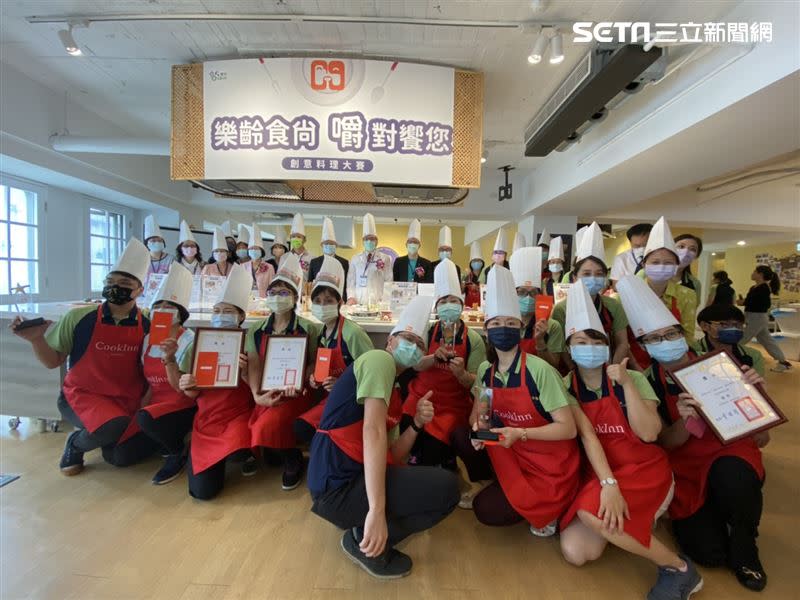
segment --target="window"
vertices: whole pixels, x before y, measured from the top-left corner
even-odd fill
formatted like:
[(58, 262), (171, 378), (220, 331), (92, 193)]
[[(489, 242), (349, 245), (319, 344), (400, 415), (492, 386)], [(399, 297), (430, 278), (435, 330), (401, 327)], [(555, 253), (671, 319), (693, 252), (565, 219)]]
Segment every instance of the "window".
[(124, 249), (124, 243), (125, 219), (124, 215), (100, 208), (90, 208), (89, 214), (90, 224), (90, 279), (92, 292), (102, 291), (106, 276)]
[(15, 288), (22, 286), (26, 294), (39, 294), (38, 231), (38, 196), (35, 192), (6, 185), (0, 185), (0, 196), (2, 200), (0, 207), (0, 295), (12, 294)]

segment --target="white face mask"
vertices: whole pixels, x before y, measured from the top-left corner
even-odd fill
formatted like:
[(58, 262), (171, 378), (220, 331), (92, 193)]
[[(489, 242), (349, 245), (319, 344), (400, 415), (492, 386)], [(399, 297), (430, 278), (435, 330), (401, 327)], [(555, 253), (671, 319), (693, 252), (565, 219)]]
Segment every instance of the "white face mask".
[(697, 255), (694, 251), (687, 248), (679, 248), (676, 250), (680, 261), (679, 265), (682, 267), (686, 267), (693, 262)]
[(227, 252), (221, 251), (215, 251), (217, 252), (213, 252), (213, 256), (216, 262), (219, 263), (226, 262), (227, 260)]
[(339, 316), (339, 306), (335, 304), (331, 304), (325, 305), (312, 303), (311, 308), (311, 312), (314, 317), (323, 322), (331, 321)]
[(267, 296), (266, 301), (266, 305), (272, 313), (281, 314), (290, 311), (296, 306), (291, 295), (287, 296)]
[(645, 273), (648, 279), (654, 282), (660, 282), (668, 281), (676, 275), (677, 271), (677, 265), (671, 264), (654, 264), (652, 265), (645, 265)]

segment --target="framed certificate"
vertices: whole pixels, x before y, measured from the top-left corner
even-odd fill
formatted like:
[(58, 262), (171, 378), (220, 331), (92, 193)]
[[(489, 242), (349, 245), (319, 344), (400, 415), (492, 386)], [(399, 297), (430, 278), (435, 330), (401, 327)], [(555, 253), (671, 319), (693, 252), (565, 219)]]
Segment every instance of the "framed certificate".
[(240, 372), (239, 365), (239, 355), (243, 350), (245, 331), (240, 329), (198, 328), (195, 335), (195, 345), (191, 373), (196, 377), (196, 388), (201, 389), (228, 389), (237, 387), (239, 383)]
[(267, 344), (265, 361), (262, 373), (260, 389), (261, 392), (292, 387), (302, 390), (304, 383), (304, 372), (306, 361), (306, 351), (308, 340), (307, 336), (270, 336)]
[(723, 444), (729, 444), (740, 439), (781, 424), (788, 420), (760, 385), (751, 385), (746, 382), (738, 362), (724, 350), (718, 350), (697, 358), (689, 363), (676, 369), (670, 370), (670, 374), (674, 381), (700, 403), (700, 413)]

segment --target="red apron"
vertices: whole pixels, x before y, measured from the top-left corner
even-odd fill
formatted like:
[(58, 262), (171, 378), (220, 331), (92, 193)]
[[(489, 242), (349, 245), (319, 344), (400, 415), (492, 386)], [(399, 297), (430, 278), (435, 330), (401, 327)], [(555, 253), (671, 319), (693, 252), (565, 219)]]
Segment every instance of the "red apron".
[[(630, 350), (636, 362), (644, 372), (652, 363), (652, 360), (649, 354), (646, 350), (637, 340), (630, 326), (627, 329), (627, 334)], [(680, 324), (681, 322), (681, 313), (677, 305), (677, 300), (674, 296), (672, 299), (670, 311)]]
[[(736, 456), (746, 461), (756, 472), (763, 482), (765, 474), (761, 452), (752, 437), (744, 438), (728, 445), (723, 445), (714, 434), (711, 428), (707, 427), (702, 437), (698, 438), (691, 434), (684, 444), (668, 451), (668, 455), (675, 479), (675, 494), (669, 509), (670, 518), (678, 520), (687, 518), (697, 512), (705, 504), (708, 472), (716, 459), (725, 456)], [(664, 401), (673, 423), (681, 419), (677, 407), (678, 396), (669, 392), (663, 368), (657, 368), (658, 374), (665, 396)]]
[[(148, 344), (143, 359), (143, 365), (144, 375), (150, 387), (151, 393), (151, 403), (141, 409), (147, 412), (155, 419), (168, 414), (197, 406), (195, 400), (190, 398), (180, 391), (173, 388), (169, 383), (165, 367), (160, 358), (151, 357), (149, 353), (152, 346)], [(180, 327), (177, 337), (179, 338), (184, 333), (185, 329)]]
[[(342, 336), (344, 317), (340, 316), (338, 324), (336, 340), (336, 345), (332, 348), (330, 370), (330, 376), (339, 377), (344, 371), (347, 366), (342, 351)], [(320, 424), (328, 395), (326, 391), (320, 402), (304, 413), (299, 418), (305, 421), (316, 429)]]
[[(508, 501), (517, 512), (536, 528), (542, 528), (556, 520), (562, 515), (572, 501), (578, 488), (580, 460), (579, 450), (575, 439), (552, 441), (529, 440), (525, 442), (518, 441), (509, 449), (494, 445), (486, 447), (498, 480)], [(515, 388), (492, 387), (492, 410), (507, 426), (533, 428), (550, 424), (535, 406), (526, 383), (526, 354), (520, 353), (520, 385)], [(491, 382), (494, 383), (494, 365), (491, 372)]]
[(469, 281), (465, 283), (465, 308), (479, 307), (481, 303), (480, 286), (478, 283), (471, 283)]
[[(317, 429), (318, 433), (327, 435), (336, 446), (347, 456), (358, 463), (363, 465), (363, 417), (362, 419), (343, 427), (327, 430)], [(392, 392), (388, 409), (386, 427), (389, 432), (398, 425), (402, 414), (402, 402), (399, 391), (395, 386)], [(395, 464), (392, 452), (387, 450), (387, 464)]]
[[(610, 467), (629, 508), (631, 518), (624, 521), (624, 531), (646, 547), (650, 546), (651, 533), (656, 514), (666, 499), (673, 482), (672, 473), (667, 455), (660, 446), (643, 442), (632, 430), (624, 412), (619, 398), (612, 383), (607, 377), (604, 370), (603, 375), (608, 391), (606, 395), (599, 399), (578, 403), (595, 430)], [(600, 506), (601, 485), (589, 462), (584, 460), (580, 488), (573, 503), (561, 520), (562, 531), (573, 519), (580, 509), (597, 516)], [(581, 397), (576, 372), (573, 376), (573, 393), (577, 399)]]
[(529, 354), (537, 357), (536, 341), (534, 336), (535, 320), (535, 315), (532, 315), (530, 323), (524, 329), (519, 345), (523, 353)]
[[(451, 432), (459, 426), (467, 426), (473, 402), (469, 389), (463, 387), (450, 370), (448, 363), (434, 361), (434, 366), (425, 371), (420, 372), (409, 382), (408, 395), (403, 405), (403, 413), (414, 417), (419, 399), (429, 391), (434, 389), (434, 394), (431, 399), (434, 405), (434, 416), (431, 422), (425, 426), (425, 431), (443, 443), (449, 445)], [(461, 343), (452, 347), (455, 356), (463, 358), (466, 366), (467, 358), (467, 348), (468, 330), (465, 323), (459, 321), (463, 329)], [(437, 321), (432, 333), (429, 352), (432, 355), (442, 344), (437, 340), (441, 321)]]
[(134, 416), (140, 406), (146, 383), (141, 371), (140, 358), (144, 335), (141, 314), (138, 310), (136, 327), (102, 323), (103, 305), (97, 308), (96, 323), (89, 343), (83, 356), (67, 373), (62, 388), (65, 399), (86, 428), (91, 433), (110, 420), (119, 417), (131, 418), (130, 424), (117, 443), (122, 443), (140, 431)]
[(248, 384), (240, 379), (238, 387), (232, 389), (210, 390), (202, 390), (196, 400), (198, 411), (194, 419), (190, 447), (192, 470), (195, 474), (202, 472), (239, 450), (250, 448), (251, 435), (248, 421), (254, 405), (251, 391)]
[[(307, 386), (303, 384), (303, 389), (298, 396), (291, 398), (280, 404), (270, 407), (256, 405), (250, 417), (251, 439), (252, 448), (261, 447), (276, 449), (285, 449), (294, 448), (297, 443), (293, 427), (294, 421), (311, 407), (312, 399)], [(265, 361), (267, 344), (270, 335), (264, 332), (262, 336), (259, 352), (261, 362)], [(304, 383), (305, 374), (300, 374), (301, 382)]]

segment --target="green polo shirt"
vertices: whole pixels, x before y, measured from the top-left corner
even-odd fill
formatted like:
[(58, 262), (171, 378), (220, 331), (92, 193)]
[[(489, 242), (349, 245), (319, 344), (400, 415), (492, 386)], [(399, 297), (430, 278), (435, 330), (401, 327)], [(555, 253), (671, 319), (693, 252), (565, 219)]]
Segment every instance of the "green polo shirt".
[[(645, 375), (637, 371), (628, 370), (628, 373), (643, 400), (649, 400), (657, 404), (660, 402), (656, 394)], [(568, 393), (572, 399), (577, 401), (574, 396), (572, 388), (572, 372), (563, 378), (563, 382), (566, 388)], [(598, 399), (602, 397), (602, 388), (590, 389)]]
[[(545, 410), (550, 413), (561, 408), (568, 406), (570, 402), (563, 383), (557, 371), (550, 366), (547, 362), (533, 355), (526, 355), (526, 368), (539, 390), (539, 400)], [(491, 369), (491, 363), (485, 360), (478, 369), (477, 376), (477, 383), (483, 382), (487, 370)], [(508, 386), (509, 372), (502, 373), (498, 369), (495, 373), (495, 385), (499, 379), (503, 387)], [(513, 370), (514, 374), (520, 374), (520, 361), (517, 360)]]

